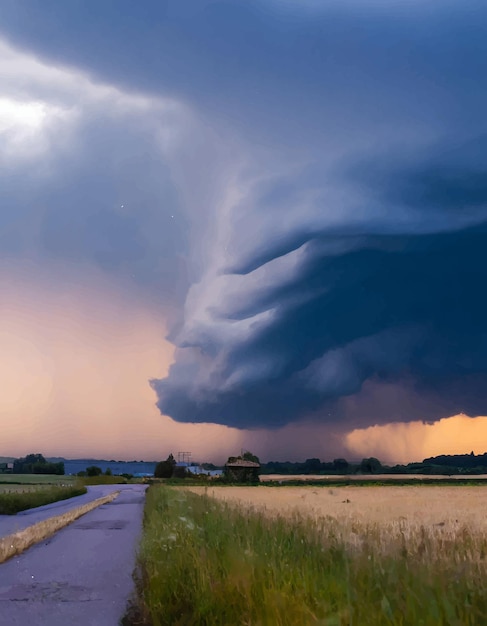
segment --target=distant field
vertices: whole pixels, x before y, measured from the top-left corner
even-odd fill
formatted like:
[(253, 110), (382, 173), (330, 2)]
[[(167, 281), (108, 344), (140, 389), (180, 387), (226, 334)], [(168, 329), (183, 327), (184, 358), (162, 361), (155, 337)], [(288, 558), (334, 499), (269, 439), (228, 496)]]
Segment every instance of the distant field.
[[(269, 513), (285, 515), (291, 515), (297, 512), (311, 517), (330, 516), (349, 526), (355, 523), (366, 524), (381, 524), (388, 527), (392, 524), (406, 523), (410, 526), (440, 527), (444, 529), (457, 530), (464, 526), (483, 532), (487, 532), (487, 492), (484, 486), (392, 486), (348, 486), (327, 488), (311, 486), (293, 487), (286, 486), (273, 488), (265, 486), (249, 487), (228, 486), (224, 487), (208, 487), (206, 491), (207, 495), (227, 502), (264, 510)], [(194, 493), (201, 495), (205, 493), (205, 487), (187, 487)]]
[(54, 475), (32, 474), (0, 474), (0, 488), (2, 484), (10, 484), (14, 483), (29, 484), (56, 485), (63, 484), (70, 485), (74, 483), (77, 477), (72, 476)]
[(42, 489), (45, 487), (41, 484), (36, 485), (24, 484), (16, 484), (12, 483), (2, 484), (0, 482), (0, 494), (5, 493), (23, 493), (37, 491)]
[(477, 480), (487, 480), (487, 474), (477, 475), (454, 475), (450, 476), (438, 475), (410, 474), (382, 474), (350, 475), (292, 475), (271, 474), (260, 476), (260, 481), (265, 482), (274, 481), (278, 482), (297, 481), (347, 481), (345, 482), (354, 481), (391, 481), (436, 480), (464, 480), (468, 481)]
[(52, 503), (61, 500), (68, 499), (86, 493), (86, 488), (81, 482), (75, 483), (70, 482), (66, 483), (59, 483), (55, 485), (43, 483), (31, 484), (0, 484), (0, 515), (13, 515), (21, 511)]

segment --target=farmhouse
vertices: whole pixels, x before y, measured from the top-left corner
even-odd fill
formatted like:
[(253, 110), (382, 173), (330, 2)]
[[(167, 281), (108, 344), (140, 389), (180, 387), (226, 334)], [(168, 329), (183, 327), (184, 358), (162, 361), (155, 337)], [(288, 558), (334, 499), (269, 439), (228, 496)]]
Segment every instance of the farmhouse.
[(256, 462), (247, 460), (241, 458), (237, 458), (228, 461), (225, 465), (224, 474), (229, 481), (234, 482), (239, 482), (250, 483), (259, 481), (259, 476), (260, 464)]

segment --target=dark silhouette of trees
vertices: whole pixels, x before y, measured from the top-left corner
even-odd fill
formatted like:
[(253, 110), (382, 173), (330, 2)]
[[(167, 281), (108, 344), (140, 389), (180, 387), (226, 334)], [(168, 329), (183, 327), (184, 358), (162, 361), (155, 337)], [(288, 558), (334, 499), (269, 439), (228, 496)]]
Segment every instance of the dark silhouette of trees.
[(155, 469), (154, 476), (157, 478), (170, 478), (173, 476), (175, 467), (176, 467), (176, 462), (173, 455), (171, 453), (164, 462), (162, 461), (158, 463)]
[(62, 462), (56, 463), (48, 462), (41, 453), (29, 454), (26, 457), (17, 459), (14, 462), (13, 473), (22, 474), (49, 474), (64, 475), (64, 463)]
[(338, 458), (333, 460), (333, 469), (338, 472), (343, 473), (347, 473), (350, 469), (350, 465), (348, 461), (346, 459), (342, 458)]
[(381, 463), (378, 459), (374, 457), (364, 458), (361, 462), (359, 468), (361, 472), (366, 473), (374, 474), (381, 473), (383, 469)]
[(99, 476), (102, 474), (102, 470), (100, 467), (96, 466), (90, 466), (86, 468), (86, 473), (88, 477), (94, 477)]
[(306, 460), (304, 464), (305, 466), (305, 473), (308, 474), (319, 474), (322, 468), (322, 464), (319, 458), (311, 458)]

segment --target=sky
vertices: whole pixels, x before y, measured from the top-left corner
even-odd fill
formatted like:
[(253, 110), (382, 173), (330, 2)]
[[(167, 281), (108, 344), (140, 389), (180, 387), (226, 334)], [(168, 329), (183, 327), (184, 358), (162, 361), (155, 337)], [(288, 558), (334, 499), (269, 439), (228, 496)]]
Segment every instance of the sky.
[(53, 0), (2, 0), (0, 16), (0, 454), (16, 456), (38, 451), (52, 456), (159, 460), (171, 452), (192, 450), (194, 459), (220, 461), (247, 448), (266, 460), (376, 456), (387, 462), (406, 462), (438, 454), (487, 451), (487, 328), (485, 323), (487, 264), (487, 6), (479, 0), (404, 0), (394, 3), (376, 0), (145, 0), (105, 0), (99, 3)]

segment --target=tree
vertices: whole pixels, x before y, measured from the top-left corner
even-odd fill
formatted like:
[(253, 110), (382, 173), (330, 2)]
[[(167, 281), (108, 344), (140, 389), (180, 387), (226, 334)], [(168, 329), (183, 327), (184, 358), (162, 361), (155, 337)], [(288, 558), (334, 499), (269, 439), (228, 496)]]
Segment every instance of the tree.
[(173, 476), (175, 465), (176, 467), (176, 461), (171, 453), (166, 460), (158, 463), (155, 469), (154, 476), (157, 478), (170, 478)]
[(23, 474), (53, 474), (64, 475), (64, 462), (54, 463), (46, 461), (42, 454), (36, 453), (38, 454), (29, 454), (24, 458), (19, 458), (14, 461), (14, 465), (13, 472)]
[(110, 468), (108, 467), (107, 466), (105, 473), (106, 476), (112, 476), (112, 472)]
[(86, 468), (86, 473), (88, 477), (94, 477), (99, 476), (102, 474), (102, 470), (100, 467), (96, 466), (90, 466)]
[(241, 458), (244, 460), (253, 462), (261, 464), (260, 463), (260, 461), (258, 457), (251, 452), (249, 451), (245, 451), (242, 456), (237, 458)]
[(321, 470), (321, 462), (319, 458), (311, 458), (306, 460), (304, 464), (304, 470), (306, 474), (318, 474)]
[(191, 474), (187, 468), (188, 467), (175, 465), (174, 467), (173, 465), (173, 472), (172, 476), (175, 478), (185, 478), (190, 476)]
[(349, 469), (350, 468), (349, 464), (347, 460), (342, 458), (338, 458), (333, 461), (334, 470), (338, 472), (346, 473)]
[(38, 463), (46, 464), (46, 459), (44, 458), (42, 454), (38, 453), (36, 454), (28, 454), (25, 458), (25, 463), (33, 464)]
[(376, 474), (382, 472), (382, 464), (378, 459), (374, 457), (364, 458), (361, 462), (359, 468), (361, 472), (365, 473)]

